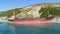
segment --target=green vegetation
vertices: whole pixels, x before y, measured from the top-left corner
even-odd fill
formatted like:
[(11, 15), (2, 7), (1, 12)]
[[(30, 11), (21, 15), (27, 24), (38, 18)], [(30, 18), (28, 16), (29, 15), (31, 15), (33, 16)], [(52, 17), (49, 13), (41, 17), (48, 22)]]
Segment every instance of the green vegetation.
[(60, 16), (60, 7), (52, 7), (48, 8), (42, 8), (39, 12), (39, 13), (42, 12), (44, 13), (40, 16), (42, 17), (46, 17), (48, 14), (48, 10), (50, 15), (51, 14), (54, 16)]
[[(17, 11), (21, 9), (19, 8), (15, 8), (17, 9), (14, 9), (6, 11), (0, 12), (0, 14), (1, 12), (0, 17), (4, 17), (7, 16), (7, 18), (11, 17), (13, 15), (13, 11)], [(19, 13), (19, 12), (18, 11), (18, 13)]]
[[(42, 17), (46, 17), (48, 14), (48, 10), (49, 12), (49, 13), (53, 15), (54, 16), (60, 16), (60, 7), (50, 7), (46, 8), (41, 8), (41, 11), (40, 9), (39, 13), (42, 12), (44, 13), (40, 16)], [(0, 14), (1, 12), (0, 17), (4, 17), (7, 16), (8, 18), (12, 16), (13, 15), (13, 11), (18, 11), (17, 15), (19, 13), (20, 13), (19, 9), (20, 11), (20, 8), (17, 8), (15, 9), (10, 10), (6, 11), (0, 12)]]

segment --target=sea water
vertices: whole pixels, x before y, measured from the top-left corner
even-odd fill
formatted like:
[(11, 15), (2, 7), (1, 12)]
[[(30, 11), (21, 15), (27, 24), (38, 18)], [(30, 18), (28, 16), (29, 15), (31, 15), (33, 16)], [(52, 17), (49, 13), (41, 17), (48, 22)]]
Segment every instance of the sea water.
[(0, 21), (0, 34), (14, 34), (13, 28), (10, 26), (9, 22), (4, 21)]
[(31, 26), (19, 25), (15, 25), (15, 32), (18, 34), (60, 34), (60, 23), (51, 23), (53, 24), (49, 27), (39, 27)]
[(60, 23), (51, 23), (53, 24), (49, 27), (43, 27), (31, 26), (19, 25), (12, 25), (14, 28), (14, 31), (13, 28), (11, 26), (11, 24), (8, 22), (0, 22), (0, 34), (60, 34)]

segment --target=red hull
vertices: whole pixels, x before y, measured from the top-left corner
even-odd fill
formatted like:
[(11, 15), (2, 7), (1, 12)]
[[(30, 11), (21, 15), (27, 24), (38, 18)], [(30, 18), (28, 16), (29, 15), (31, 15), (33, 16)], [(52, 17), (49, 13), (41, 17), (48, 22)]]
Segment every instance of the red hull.
[(17, 20), (13, 21), (13, 24), (16, 24), (21, 25), (19, 24), (24, 25), (35, 25), (44, 24), (51, 25), (52, 21), (53, 20)]

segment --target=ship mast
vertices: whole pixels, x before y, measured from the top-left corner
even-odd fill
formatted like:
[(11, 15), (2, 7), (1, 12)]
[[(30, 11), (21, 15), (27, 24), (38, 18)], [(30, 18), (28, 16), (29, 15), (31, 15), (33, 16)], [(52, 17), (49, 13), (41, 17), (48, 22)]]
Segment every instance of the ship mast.
[(14, 20), (18, 19), (17, 18), (17, 11), (13, 11), (13, 14), (15, 19)]
[(51, 10), (50, 12), (51, 8), (49, 4), (48, 7), (47, 15), (50, 20), (52, 17)]
[(47, 11), (49, 17), (50, 14), (50, 13), (51, 12)]
[(47, 13), (49, 17), (50, 14), (50, 5), (48, 5), (48, 10)]

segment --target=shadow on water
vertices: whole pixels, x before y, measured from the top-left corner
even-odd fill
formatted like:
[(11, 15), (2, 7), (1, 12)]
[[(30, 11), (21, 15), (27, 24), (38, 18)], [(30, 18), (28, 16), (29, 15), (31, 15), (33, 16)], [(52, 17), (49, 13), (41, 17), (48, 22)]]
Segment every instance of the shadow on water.
[(58, 23), (53, 23), (51, 27), (39, 27), (31, 26), (19, 25), (14, 25), (15, 29), (15, 32), (18, 34), (60, 34), (60, 24)]

